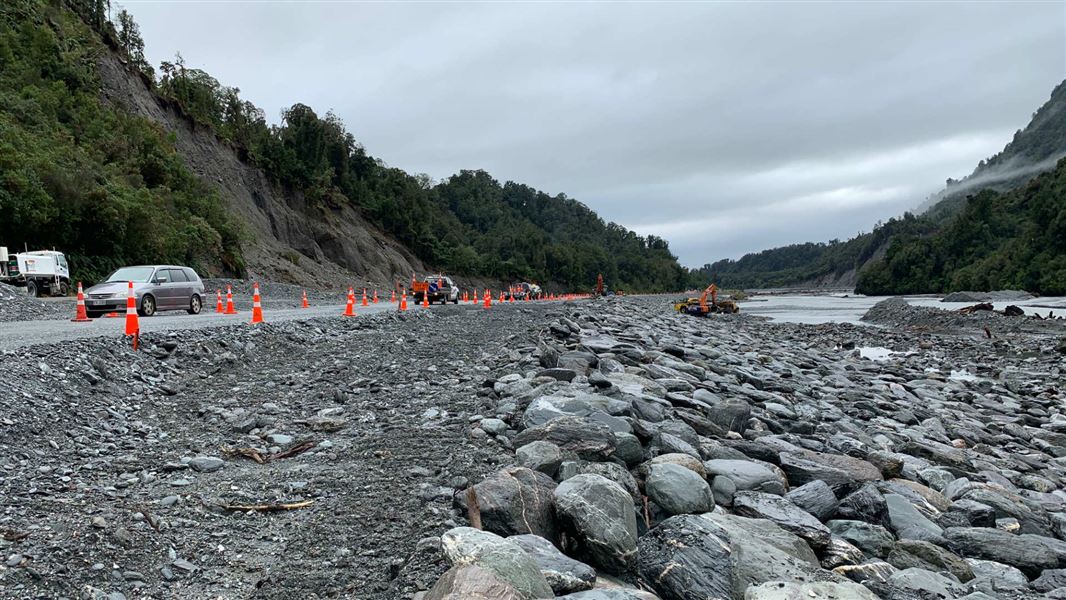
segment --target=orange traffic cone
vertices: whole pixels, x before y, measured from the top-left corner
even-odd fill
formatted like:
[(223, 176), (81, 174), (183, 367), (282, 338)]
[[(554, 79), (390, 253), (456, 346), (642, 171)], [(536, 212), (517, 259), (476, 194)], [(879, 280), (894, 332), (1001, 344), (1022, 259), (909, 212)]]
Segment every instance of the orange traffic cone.
[(423, 294), (422, 308), (427, 309), (429, 308), (428, 293), (428, 286), (426, 290)]
[(351, 317), (357, 316), (354, 309), (355, 302), (354, 289), (350, 287), (349, 289), (345, 311), (342, 316)]
[(486, 288), (484, 298), (484, 308), (487, 309), (491, 308), (492, 296), (490, 291)]
[(393, 289), (390, 302), (393, 303), (397, 302), (396, 294), (395, 289)]
[(262, 311), (260, 294), (259, 290), (258, 283), (254, 283), (253, 288), (253, 299), (252, 318), (250, 324), (256, 324), (264, 322)]
[(362, 297), (362, 301), (361, 303), (363, 307), (367, 307), (368, 306), (367, 289), (363, 287)]
[(222, 299), (221, 290), (217, 288), (216, 293), (216, 310), (215, 312), (220, 314), (225, 312), (224, 311), (223, 303)]
[(81, 282), (78, 282), (76, 315), (72, 322), (91, 322), (87, 315), (84, 296)]
[(126, 314), (125, 333), (126, 336), (132, 336), (132, 341), (133, 349), (137, 350), (139, 343), (139, 323), (136, 305), (133, 282), (131, 280), (128, 284), (128, 293)]
[(233, 302), (231, 286), (227, 286), (227, 290), (226, 301), (227, 299), (226, 308), (223, 314), (238, 314), (234, 306)]
[(123, 315), (117, 312), (110, 312), (105, 315), (105, 317), (110, 318), (119, 318)]
[(302, 294), (302, 308), (306, 309), (309, 308), (309, 304), (307, 296), (305, 289)]
[(399, 307), (399, 311), (407, 311), (407, 297), (406, 290), (404, 289), (401, 296)]
[(377, 289), (375, 289), (373, 294), (373, 298), (372, 302), (373, 304), (377, 304), (379, 302)]
[[(514, 295), (512, 292), (509, 297), (509, 302), (512, 303), (514, 302)], [(501, 299), (502, 301), (502, 297), (501, 295)]]

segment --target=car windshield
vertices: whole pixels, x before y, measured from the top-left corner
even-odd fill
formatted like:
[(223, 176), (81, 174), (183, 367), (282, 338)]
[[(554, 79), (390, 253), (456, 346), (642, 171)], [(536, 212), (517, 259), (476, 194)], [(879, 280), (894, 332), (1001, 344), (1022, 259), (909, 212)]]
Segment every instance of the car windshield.
[(107, 280), (107, 282), (125, 282), (129, 281), (147, 283), (150, 279), (154, 271), (153, 267), (144, 266), (140, 267), (127, 267), (121, 268), (114, 272)]

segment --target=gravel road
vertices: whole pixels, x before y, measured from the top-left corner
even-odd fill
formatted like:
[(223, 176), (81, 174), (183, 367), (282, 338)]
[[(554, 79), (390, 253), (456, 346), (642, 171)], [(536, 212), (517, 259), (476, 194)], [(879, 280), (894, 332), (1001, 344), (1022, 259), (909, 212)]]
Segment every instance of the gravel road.
[[(89, 323), (74, 323), (68, 319), (0, 322), (0, 351), (11, 350), (36, 344), (61, 342), (101, 337), (122, 336), (125, 322), (124, 313), (118, 318), (98, 318)], [(150, 333), (223, 327), (249, 322), (251, 317), (250, 308), (238, 305), (239, 315), (216, 314), (213, 307), (196, 316), (181, 312), (163, 312), (151, 317), (140, 317), (141, 332)], [(272, 309), (268, 306), (264, 307), (264, 316), (267, 322), (283, 322), (306, 319), (335, 317), (343, 313), (345, 305), (316, 305), (308, 309), (292, 308)], [(396, 306), (387, 302), (382, 302), (365, 307), (359, 306), (357, 297), (356, 316), (365, 316), (396, 311)], [(409, 303), (409, 312), (425, 310), (420, 306)], [(459, 304), (460, 308), (473, 309), (473, 305)], [(429, 310), (440, 310), (442, 306), (434, 305)]]

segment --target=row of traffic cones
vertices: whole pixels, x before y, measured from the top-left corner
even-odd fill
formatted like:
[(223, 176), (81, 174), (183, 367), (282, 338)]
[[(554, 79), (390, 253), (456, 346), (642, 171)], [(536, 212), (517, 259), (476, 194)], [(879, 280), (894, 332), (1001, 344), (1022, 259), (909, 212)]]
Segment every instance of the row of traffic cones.
[[(125, 335), (131, 338), (133, 347), (136, 351), (139, 344), (139, 322), (134, 291), (133, 282), (129, 282), (126, 313)], [(238, 314), (233, 302), (231, 286), (227, 286), (225, 307), (223, 306), (221, 290), (216, 291), (216, 313), (225, 314)], [(78, 282), (76, 314), (72, 322), (92, 322), (87, 313), (82, 283)], [(251, 324), (263, 323), (264, 319), (258, 283), (253, 283), (253, 303)], [(349, 287), (346, 306), (343, 316), (356, 317), (354, 288)], [(407, 293), (405, 288), (399, 297), (398, 310), (407, 311)], [(586, 296), (570, 294), (559, 296), (551, 294), (545, 298), (550, 300), (563, 299), (569, 300)], [(483, 298), (483, 305), (487, 310), (492, 304), (492, 293), (485, 288)], [(470, 296), (464, 291), (463, 302), (478, 303), (476, 288)], [(370, 301), (365, 287), (362, 296), (362, 306), (369, 306)], [(305, 290), (303, 291), (301, 307), (305, 309), (310, 307)], [(423, 308), (428, 308), (428, 294), (423, 294)], [(373, 294), (373, 303), (377, 305), (379, 301), (377, 289)], [(393, 289), (391, 302), (395, 303), (397, 299), (396, 291)], [(504, 292), (500, 291), (499, 302), (503, 302), (505, 297)], [(510, 302), (514, 303), (514, 297), (511, 293)], [(115, 312), (107, 316), (118, 316)]]

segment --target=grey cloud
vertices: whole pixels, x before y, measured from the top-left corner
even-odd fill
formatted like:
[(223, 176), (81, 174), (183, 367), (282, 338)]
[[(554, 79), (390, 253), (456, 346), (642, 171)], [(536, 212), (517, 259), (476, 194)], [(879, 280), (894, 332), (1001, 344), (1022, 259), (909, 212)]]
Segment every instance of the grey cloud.
[(150, 57), (157, 62), (180, 50), (190, 64), (205, 69), (275, 116), (296, 101), (336, 112), (371, 153), (394, 165), (441, 179), (462, 168), (484, 168), (501, 180), (511, 179), (579, 199), (610, 220), (666, 238), (685, 264), (694, 265), (784, 243), (845, 237), (917, 205), (948, 178), (964, 176), (981, 159), (997, 152), (1066, 75), (1066, 3), (625, 3), (388, 4), (370, 3), (211, 3), (127, 1), (144, 32)]

